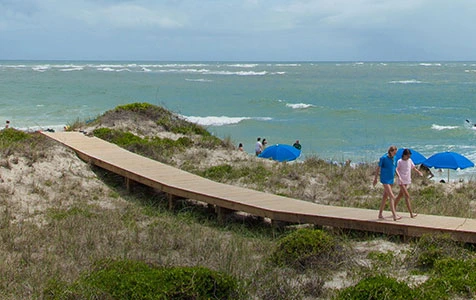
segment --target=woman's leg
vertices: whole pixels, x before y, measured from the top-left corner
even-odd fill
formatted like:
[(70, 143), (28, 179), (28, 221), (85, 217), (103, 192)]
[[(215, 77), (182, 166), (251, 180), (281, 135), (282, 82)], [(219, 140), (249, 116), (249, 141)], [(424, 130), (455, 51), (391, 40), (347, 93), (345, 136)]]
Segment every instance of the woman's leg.
[(395, 221), (399, 219), (401, 219), (401, 217), (396, 214), (395, 205), (395, 197), (392, 190), (392, 186), (389, 184), (384, 184), (384, 189), (390, 200), (390, 207), (392, 212), (393, 218)]
[(417, 214), (414, 214), (411, 207), (410, 196), (409, 191), (408, 193), (407, 185), (404, 185), (402, 186), (405, 198), (406, 205), (411, 217), (413, 218), (417, 216)]

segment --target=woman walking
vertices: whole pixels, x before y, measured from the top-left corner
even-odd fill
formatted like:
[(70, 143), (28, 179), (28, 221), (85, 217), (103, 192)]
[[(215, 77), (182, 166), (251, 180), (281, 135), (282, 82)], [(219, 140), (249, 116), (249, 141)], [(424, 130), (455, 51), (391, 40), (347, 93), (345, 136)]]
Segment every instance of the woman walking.
[(417, 169), (411, 158), (411, 151), (408, 149), (404, 149), (402, 154), (402, 158), (398, 160), (397, 165), (396, 171), (399, 176), (398, 179), (398, 185), (400, 186), (400, 190), (395, 200), (395, 207), (397, 206), (401, 198), (405, 197), (406, 206), (410, 214), (411, 218), (414, 218), (418, 215), (412, 211), (410, 200), (410, 195), (407, 188), (410, 183), (411, 185), (411, 171), (414, 170), (421, 176), (423, 176), (422, 172)]

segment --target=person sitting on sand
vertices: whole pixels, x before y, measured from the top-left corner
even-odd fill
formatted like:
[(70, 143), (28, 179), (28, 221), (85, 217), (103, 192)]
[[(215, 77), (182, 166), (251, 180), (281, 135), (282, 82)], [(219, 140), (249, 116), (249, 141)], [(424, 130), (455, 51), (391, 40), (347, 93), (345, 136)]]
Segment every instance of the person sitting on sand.
[(243, 144), (241, 143), (239, 143), (238, 150), (240, 151), (244, 151), (243, 146)]

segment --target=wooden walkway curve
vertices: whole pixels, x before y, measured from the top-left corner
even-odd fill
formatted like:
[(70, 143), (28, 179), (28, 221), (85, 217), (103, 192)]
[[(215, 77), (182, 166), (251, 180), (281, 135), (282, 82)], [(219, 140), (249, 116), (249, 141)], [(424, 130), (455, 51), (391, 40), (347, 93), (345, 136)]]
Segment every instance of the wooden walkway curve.
[(456, 240), (464, 242), (476, 243), (476, 220), (461, 218), (419, 214), (415, 219), (410, 218), (407, 213), (402, 214), (403, 218), (394, 222), (387, 211), (389, 219), (378, 220), (376, 210), (320, 205), (309, 202), (224, 184), (215, 182), (136, 154), (128, 151), (113, 144), (95, 137), (89, 137), (79, 132), (41, 132), (45, 135), (73, 149), (82, 160), (123, 176), (127, 182), (134, 181), (152, 187), (169, 195), (169, 199), (171, 206), (176, 197), (196, 200), (215, 206), (218, 216), (222, 218), (227, 213), (234, 211), (239, 211), (270, 219), (274, 222), (286, 222), (302, 224), (311, 224), (358, 230), (410, 237), (416, 237), (426, 234), (448, 233)]

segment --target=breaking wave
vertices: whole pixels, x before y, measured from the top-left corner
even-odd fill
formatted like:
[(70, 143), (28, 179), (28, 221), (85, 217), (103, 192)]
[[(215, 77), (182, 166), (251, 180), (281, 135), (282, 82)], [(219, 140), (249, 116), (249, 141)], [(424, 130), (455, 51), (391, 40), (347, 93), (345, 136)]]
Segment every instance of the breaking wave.
[(248, 120), (252, 119), (257, 120), (271, 120), (271, 118), (260, 118), (242, 117), (238, 117), (216, 116), (209, 116), (205, 117), (191, 116), (182, 116), (184, 119), (188, 121), (199, 125), (206, 126), (220, 126), (237, 124), (244, 120)]

